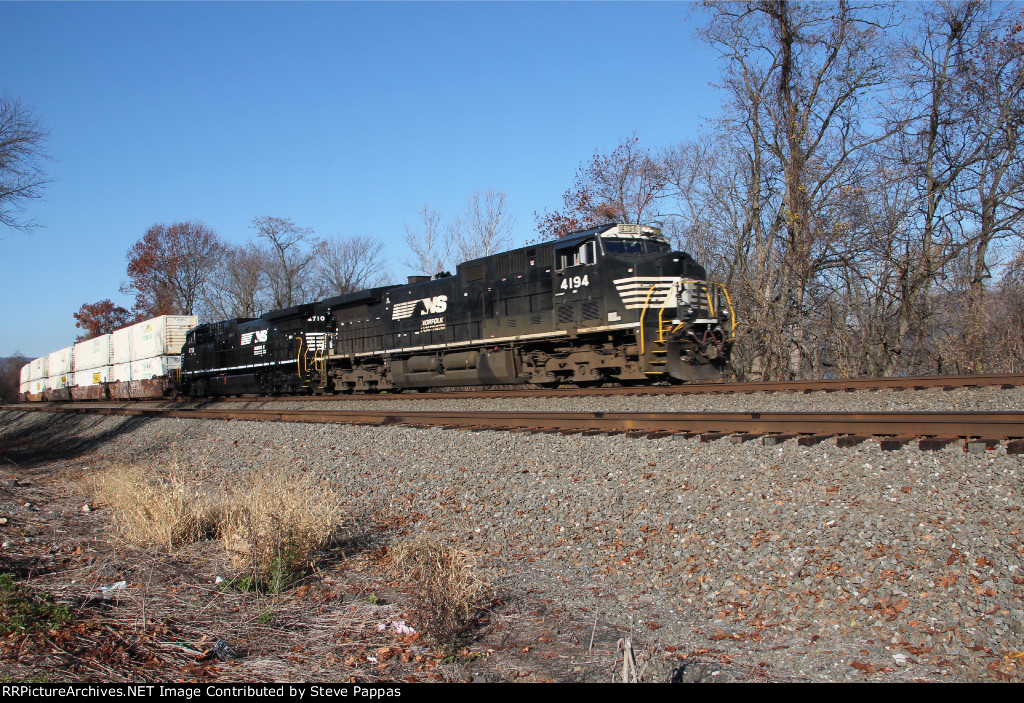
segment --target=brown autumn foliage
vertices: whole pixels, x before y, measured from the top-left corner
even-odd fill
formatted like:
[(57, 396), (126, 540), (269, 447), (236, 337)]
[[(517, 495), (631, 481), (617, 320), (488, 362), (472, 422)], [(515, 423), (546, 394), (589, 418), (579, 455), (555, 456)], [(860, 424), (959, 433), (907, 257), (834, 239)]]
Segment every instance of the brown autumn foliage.
[(86, 331), (77, 338), (76, 342), (85, 341), (114, 331), (131, 323), (133, 319), (131, 312), (122, 306), (114, 305), (111, 300), (107, 299), (94, 303), (84, 303), (78, 312), (73, 314), (76, 321), (76, 326)]
[(193, 314), (202, 289), (216, 267), (224, 248), (216, 233), (201, 222), (185, 221), (169, 225), (155, 224), (129, 250), (127, 271), (130, 281), (122, 285), (122, 292), (136, 294), (134, 309), (137, 315), (144, 318), (167, 314)]
[(536, 214), (538, 232), (545, 238), (561, 237), (574, 231), (606, 223), (623, 222), (647, 223), (654, 214), (655, 200), (667, 183), (666, 169), (647, 149), (639, 145), (639, 138), (635, 135), (624, 140), (609, 154), (595, 153), (589, 163), (582, 164), (577, 172), (574, 185), (563, 194), (563, 210)]

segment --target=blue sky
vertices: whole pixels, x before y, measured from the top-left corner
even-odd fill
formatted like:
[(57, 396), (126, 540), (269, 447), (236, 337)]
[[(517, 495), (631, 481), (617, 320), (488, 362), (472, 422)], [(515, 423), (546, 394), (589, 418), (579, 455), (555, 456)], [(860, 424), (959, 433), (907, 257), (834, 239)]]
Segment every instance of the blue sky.
[(153, 223), (200, 219), (232, 243), (251, 239), (250, 220), (266, 215), (290, 218), (320, 235), (375, 235), (387, 243), (392, 274), (404, 278), (403, 225), (415, 226), (424, 203), (449, 216), (461, 213), (475, 190), (503, 189), (518, 221), (517, 242), (535, 237), (533, 212), (557, 208), (580, 163), (636, 132), (645, 146), (661, 146), (692, 137), (703, 120), (716, 114), (719, 98), (709, 83), (718, 77), (714, 54), (693, 36), (701, 16), (685, 2), (147, 3), (0, 3), (0, 89), (27, 99), (49, 131), (54, 182), (28, 213), (42, 225), (32, 236), (0, 228), (0, 353), (38, 356), (72, 343), (79, 332), (71, 315), (84, 303), (109, 298), (130, 308), (131, 299), (119, 293), (127, 250)]

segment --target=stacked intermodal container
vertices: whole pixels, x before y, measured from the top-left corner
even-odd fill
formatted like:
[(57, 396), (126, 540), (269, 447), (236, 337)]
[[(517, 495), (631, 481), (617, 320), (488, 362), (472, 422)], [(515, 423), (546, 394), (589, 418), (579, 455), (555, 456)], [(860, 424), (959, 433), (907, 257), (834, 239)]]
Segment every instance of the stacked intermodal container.
[(74, 347), (67, 347), (48, 354), (48, 373), (46, 386), (49, 400), (67, 400), (71, 398), (69, 388), (74, 383), (73, 370), (73, 357)]
[(27, 400), (27, 394), (29, 393), (30, 375), (30, 364), (26, 364), (20, 369), (19, 392), (19, 399), (23, 401)]
[(46, 386), (49, 357), (44, 356), (33, 360), (29, 364), (28, 400), (42, 400), (46, 392)]
[(112, 334), (107, 334), (75, 344), (74, 351), (75, 385), (71, 390), (72, 398), (77, 400), (96, 399), (104, 399), (108, 396), (106, 384), (111, 381), (111, 368), (110, 363)]
[(199, 323), (195, 315), (164, 315), (129, 326), (57, 351), (34, 360), (22, 368), (19, 391), (26, 400), (50, 400), (154, 397), (165, 395), (175, 388), (175, 377), (180, 367), (180, 355), (187, 331)]
[(165, 394), (173, 385), (172, 381), (180, 367), (180, 355), (187, 331), (198, 324), (198, 317), (190, 315), (163, 315), (116, 331), (112, 334), (111, 371), (110, 395), (116, 398), (148, 397)]

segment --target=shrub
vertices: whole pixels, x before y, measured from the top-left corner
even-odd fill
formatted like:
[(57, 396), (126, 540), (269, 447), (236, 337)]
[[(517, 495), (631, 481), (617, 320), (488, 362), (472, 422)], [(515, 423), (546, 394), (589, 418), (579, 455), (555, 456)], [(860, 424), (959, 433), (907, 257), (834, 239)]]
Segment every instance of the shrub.
[(471, 554), (425, 538), (419, 538), (414, 541), (398, 545), (391, 550), (391, 571), (398, 581), (411, 590), (415, 607), (423, 620), (422, 625), (442, 646), (452, 650), (460, 643), (472, 624), (472, 616), (487, 594), (490, 585), (479, 575), (475, 557)]

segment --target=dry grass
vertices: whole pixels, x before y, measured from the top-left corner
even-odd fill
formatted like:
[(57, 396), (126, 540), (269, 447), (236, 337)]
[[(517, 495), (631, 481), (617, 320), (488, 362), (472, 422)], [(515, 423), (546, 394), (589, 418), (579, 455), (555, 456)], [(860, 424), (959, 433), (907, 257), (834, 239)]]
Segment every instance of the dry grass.
[(315, 554), (326, 547), (339, 527), (345, 522), (339, 496), (325, 484), (306, 474), (294, 476), (279, 470), (268, 474), (251, 474), (249, 485), (227, 502), (220, 530), (221, 539), (232, 557), (236, 568), (253, 568), (259, 578), (279, 577), (282, 570), (305, 571), (315, 566)]
[(171, 549), (212, 536), (220, 515), (219, 503), (201, 489), (199, 480), (186, 472), (176, 460), (171, 465), (163, 472), (139, 465), (113, 464), (94, 478), (93, 490), (98, 499), (112, 508), (116, 525), (126, 539), (137, 544), (166, 546)]
[(475, 557), (471, 554), (425, 538), (418, 539), (392, 547), (390, 568), (392, 576), (411, 590), (415, 606), (423, 621), (422, 625), (443, 647), (454, 648), (458, 646), (471, 625), (473, 614), (488, 594), (490, 586), (481, 576)]
[(127, 541), (144, 546), (166, 546), (170, 551), (206, 538), (220, 537), (236, 568), (251, 573), (253, 586), (259, 583), (281, 586), (282, 576), (307, 571), (315, 565), (316, 552), (328, 546), (337, 529), (345, 523), (337, 493), (308, 475), (291, 476), (284, 469), (275, 469), (268, 473), (252, 473), (247, 484), (232, 493), (204, 486), (202, 473), (188, 472), (175, 460), (163, 471), (154, 466), (116, 464), (99, 473), (92, 481), (92, 489), (99, 501), (110, 506), (114, 515), (114, 523)]

